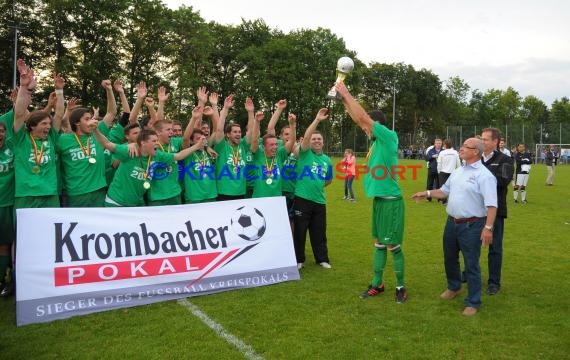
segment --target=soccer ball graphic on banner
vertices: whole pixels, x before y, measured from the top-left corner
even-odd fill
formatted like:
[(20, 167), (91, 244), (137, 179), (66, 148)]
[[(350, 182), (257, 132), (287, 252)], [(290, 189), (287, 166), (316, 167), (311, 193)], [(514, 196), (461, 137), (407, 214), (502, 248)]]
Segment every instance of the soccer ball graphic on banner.
[(252, 241), (260, 239), (266, 231), (266, 223), (263, 214), (256, 208), (246, 206), (242, 206), (235, 211), (231, 219), (231, 228), (238, 236), (245, 240)]

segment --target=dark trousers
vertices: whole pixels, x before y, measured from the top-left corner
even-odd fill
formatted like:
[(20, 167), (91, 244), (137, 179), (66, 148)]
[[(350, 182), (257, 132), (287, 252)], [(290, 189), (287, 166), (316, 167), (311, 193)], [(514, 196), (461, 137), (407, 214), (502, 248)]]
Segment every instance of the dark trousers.
[(461, 289), (461, 274), (459, 262), (459, 251), (463, 254), (468, 291), (468, 294), (464, 301), (465, 306), (479, 308), (481, 301), (481, 274), (479, 261), (481, 250), (481, 233), (485, 223), (485, 217), (475, 222), (469, 223), (455, 224), (452, 218), (448, 217), (443, 236), (443, 241), (444, 263), (447, 280), (447, 289), (455, 291)]
[(427, 181), (426, 188), (428, 190), (439, 189), (440, 187), (439, 179), (437, 171), (438, 170), (434, 170), (428, 169)]
[(504, 229), (504, 217), (497, 217), (494, 224), (493, 239), (492, 243), (489, 245), (488, 260), (488, 272), (489, 274), (488, 285), (495, 285), (500, 287), (501, 274), (502, 262), (502, 249)]
[(294, 204), (294, 245), (297, 263), (305, 263), (305, 249), (307, 229), (309, 232), (310, 240), (314, 258), (317, 263), (325, 262), (329, 263), (328, 253), (326, 231), (326, 205), (317, 203), (300, 197), (295, 197)]
[(353, 175), (351, 176), (347, 176), (347, 177), (344, 182), (344, 193), (345, 197), (349, 197), (350, 199), (354, 199), (353, 184), (353, 183), (355, 176)]
[(451, 175), (450, 173), (440, 172), (438, 175), (439, 187), (443, 186), (447, 180), (450, 176)]

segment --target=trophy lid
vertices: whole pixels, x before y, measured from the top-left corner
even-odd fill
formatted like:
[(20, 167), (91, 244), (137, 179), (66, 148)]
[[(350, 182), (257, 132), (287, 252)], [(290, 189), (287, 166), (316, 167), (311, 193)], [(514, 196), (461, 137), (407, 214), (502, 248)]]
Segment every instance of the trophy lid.
[(349, 73), (353, 70), (354, 66), (354, 63), (352, 59), (348, 57), (341, 57), (337, 62), (337, 70), (340, 72), (345, 73)]

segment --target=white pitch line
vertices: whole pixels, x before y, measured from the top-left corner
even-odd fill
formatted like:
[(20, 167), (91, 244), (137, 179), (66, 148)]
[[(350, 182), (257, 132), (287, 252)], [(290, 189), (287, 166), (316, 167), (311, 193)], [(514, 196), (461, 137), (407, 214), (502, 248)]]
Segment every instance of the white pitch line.
[(264, 358), (256, 353), (250, 346), (246, 344), (238, 338), (230, 333), (226, 330), (218, 323), (210, 318), (207, 314), (202, 311), (195, 305), (190, 302), (186, 299), (181, 299), (177, 301), (181, 305), (187, 308), (192, 314), (198, 318), (215, 332), (219, 336), (234, 346), (244, 355), (246, 359), (257, 360), (263, 360)]

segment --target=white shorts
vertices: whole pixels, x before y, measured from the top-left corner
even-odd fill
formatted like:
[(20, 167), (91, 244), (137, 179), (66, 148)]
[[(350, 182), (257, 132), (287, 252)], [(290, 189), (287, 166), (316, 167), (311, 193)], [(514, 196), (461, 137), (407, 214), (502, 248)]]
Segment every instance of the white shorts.
[(515, 185), (520, 186), (526, 186), (528, 181), (529, 175), (530, 174), (517, 174), (516, 177), (516, 181)]

